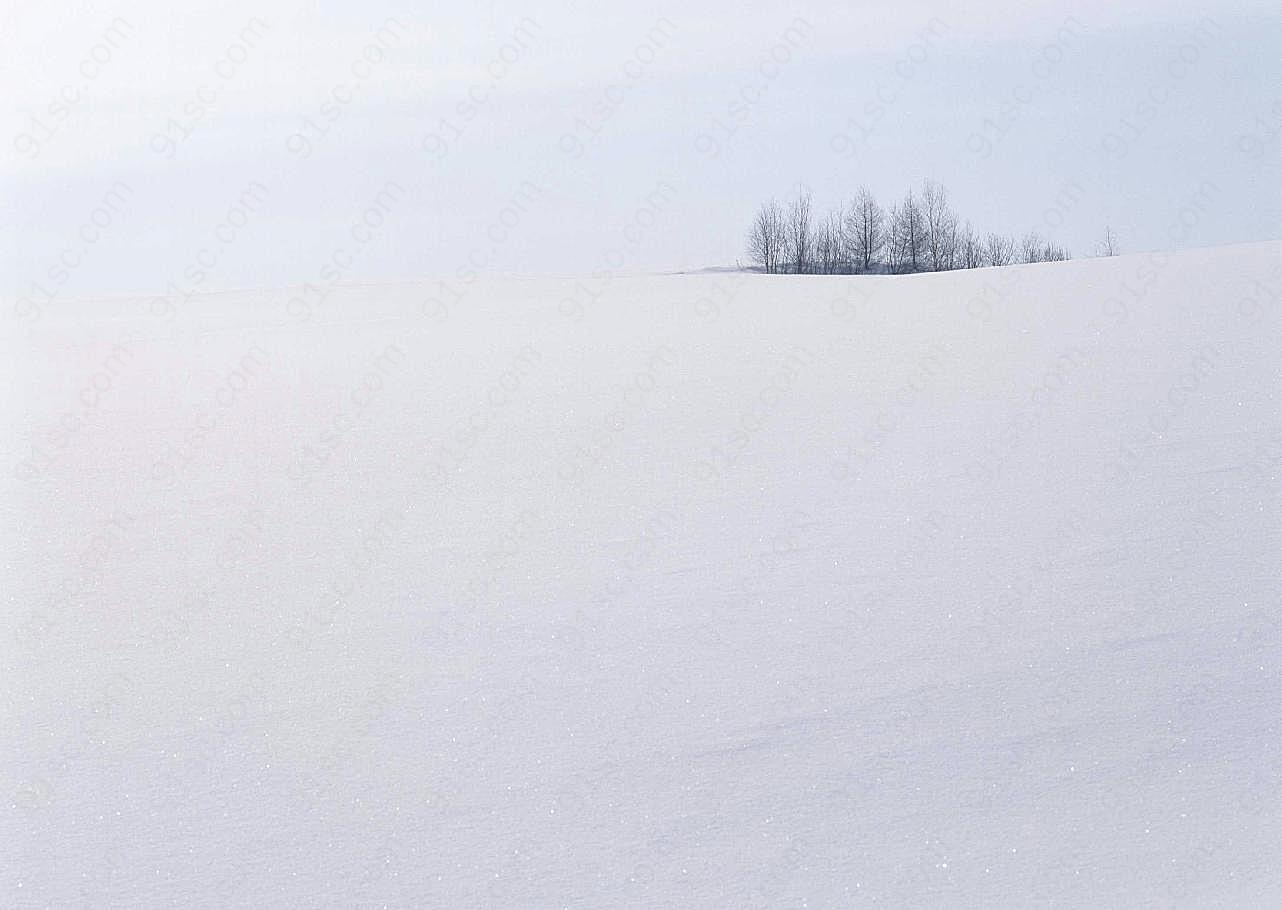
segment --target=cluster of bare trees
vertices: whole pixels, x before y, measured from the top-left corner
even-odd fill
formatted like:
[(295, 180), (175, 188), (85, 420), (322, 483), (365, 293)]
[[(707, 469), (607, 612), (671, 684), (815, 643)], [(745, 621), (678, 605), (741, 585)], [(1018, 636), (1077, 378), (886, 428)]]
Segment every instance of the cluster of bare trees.
[(861, 188), (852, 201), (815, 219), (810, 192), (802, 188), (786, 208), (773, 200), (760, 206), (748, 237), (748, 255), (753, 263), (769, 273), (849, 274), (853, 273), (934, 271), (1069, 259), (1069, 252), (1031, 232), (1017, 240), (997, 233), (978, 234), (969, 221), (962, 222), (949, 203), (947, 191), (937, 183), (926, 179), (918, 192), (910, 189), (902, 200), (886, 212), (867, 188)]

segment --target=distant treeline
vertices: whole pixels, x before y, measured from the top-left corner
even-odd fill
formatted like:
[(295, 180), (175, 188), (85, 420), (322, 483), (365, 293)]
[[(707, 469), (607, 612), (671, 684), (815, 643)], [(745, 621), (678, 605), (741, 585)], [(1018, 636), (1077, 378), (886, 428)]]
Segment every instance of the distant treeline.
[(768, 273), (807, 274), (906, 273), (1061, 260), (1069, 259), (1068, 251), (1030, 231), (1019, 239), (996, 233), (979, 234), (968, 221), (963, 223), (949, 204), (947, 191), (935, 181), (925, 180), (919, 192), (910, 189), (900, 202), (886, 211), (867, 188), (861, 188), (853, 200), (815, 220), (810, 192), (802, 189), (786, 208), (773, 200), (760, 206), (749, 234), (747, 250), (751, 262)]

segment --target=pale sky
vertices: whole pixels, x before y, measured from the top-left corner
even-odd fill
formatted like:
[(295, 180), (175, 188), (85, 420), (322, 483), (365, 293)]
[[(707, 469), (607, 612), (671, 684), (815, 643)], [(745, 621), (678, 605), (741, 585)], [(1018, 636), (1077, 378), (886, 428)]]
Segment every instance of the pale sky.
[(311, 281), (373, 282), (456, 276), (463, 270), (572, 273), (682, 269), (735, 264), (756, 205), (809, 184), (821, 211), (867, 183), (887, 205), (926, 176), (946, 184), (961, 215), (980, 229), (1017, 234), (1033, 228), (1083, 256), (1111, 224), (1126, 252), (1282, 238), (1282, 21), (1276, 2), (832, 3), (376, 3), (218, 3), (194, 13), (157, 2), (5, 4), (0, 13), (4, 205), (0, 293), (86, 295), (289, 285)]

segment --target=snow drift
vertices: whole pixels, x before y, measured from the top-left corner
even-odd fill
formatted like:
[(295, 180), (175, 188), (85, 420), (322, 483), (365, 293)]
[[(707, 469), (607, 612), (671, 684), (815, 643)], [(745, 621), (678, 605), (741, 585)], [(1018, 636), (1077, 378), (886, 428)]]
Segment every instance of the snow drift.
[(1280, 653), (1282, 245), (1271, 244), (905, 277), (829, 278), (727, 274), (529, 278), (57, 302), (5, 332), (7, 442), (2, 849), (6, 906), (702, 906), (1265, 905), (1282, 890), (1282, 754)]

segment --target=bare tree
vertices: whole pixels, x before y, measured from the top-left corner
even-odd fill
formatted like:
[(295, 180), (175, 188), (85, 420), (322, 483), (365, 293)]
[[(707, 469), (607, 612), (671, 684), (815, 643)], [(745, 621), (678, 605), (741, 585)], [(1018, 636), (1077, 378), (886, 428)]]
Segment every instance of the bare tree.
[(1042, 248), (1040, 255), (1040, 261), (1046, 262), (1063, 261), (1069, 259), (1069, 255), (1066, 249), (1060, 246), (1052, 244), (1048, 242)]
[(1040, 236), (1035, 232), (1028, 232), (1020, 241), (1018, 252), (1018, 261), (1022, 263), (1035, 263), (1041, 261), (1043, 246)]
[(1002, 266), (1010, 264), (1013, 255), (1014, 243), (1010, 239), (995, 232), (990, 232), (986, 237), (984, 243), (984, 258), (988, 265), (995, 266)]
[[(970, 222), (962, 223), (949, 204), (947, 191), (935, 181), (924, 180), (919, 195), (912, 189), (887, 214), (864, 186), (846, 208), (828, 212), (815, 224), (811, 192), (802, 184), (786, 210), (773, 200), (760, 207), (749, 233), (747, 248), (752, 261), (768, 272), (833, 274), (870, 271), (883, 263), (891, 272), (941, 271), (950, 269), (1069, 260), (1069, 251), (1031, 231), (1018, 240), (993, 232), (981, 238)], [(1108, 227), (1099, 254), (1116, 255), (1116, 236)]]
[(840, 272), (845, 254), (846, 242), (843, 218), (839, 210), (829, 211), (819, 224), (815, 233), (814, 246), (815, 252), (813, 265), (820, 274), (836, 274)]
[(1104, 236), (1097, 249), (1097, 255), (1105, 257), (1110, 257), (1118, 255), (1118, 246), (1116, 234), (1109, 226), (1106, 226)]
[(920, 204), (910, 188), (903, 201), (892, 211), (891, 242), (893, 249), (892, 255), (896, 271), (905, 272), (921, 271), (926, 261), (925, 226)]
[(798, 195), (790, 206), (787, 216), (787, 259), (791, 262), (792, 271), (798, 275), (810, 271), (813, 249), (812, 201), (810, 191), (803, 187), (798, 189)]
[(888, 271), (895, 273), (904, 271), (902, 256), (904, 251), (900, 239), (900, 225), (903, 217), (899, 205), (892, 205), (888, 215), (888, 223), (884, 248), (884, 257)]
[(961, 234), (957, 214), (949, 212), (938, 238), (939, 258), (940, 268), (945, 270), (963, 267), (960, 261), (960, 250)]
[(787, 238), (784, 215), (778, 203), (772, 200), (760, 207), (753, 223), (748, 240), (748, 253), (752, 260), (758, 264), (768, 273), (780, 272)]
[(958, 231), (957, 253), (958, 265), (962, 268), (970, 269), (982, 267), (985, 261), (983, 245), (969, 221)]
[(957, 225), (958, 219), (949, 206), (947, 192), (940, 184), (928, 179), (923, 181), (920, 207), (924, 230), (924, 242), (931, 269), (937, 271), (951, 269), (956, 255)]
[(886, 214), (867, 187), (861, 187), (846, 214), (846, 232), (850, 247), (850, 257), (856, 271), (867, 272), (880, 257), (885, 241), (885, 230)]

